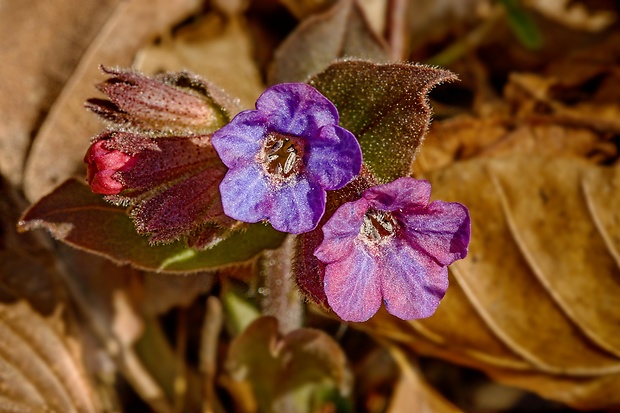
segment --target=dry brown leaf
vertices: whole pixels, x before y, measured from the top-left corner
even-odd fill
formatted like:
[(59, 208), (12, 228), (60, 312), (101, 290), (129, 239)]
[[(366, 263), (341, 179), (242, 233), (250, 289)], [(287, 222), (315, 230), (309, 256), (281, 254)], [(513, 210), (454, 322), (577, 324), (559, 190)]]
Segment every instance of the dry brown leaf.
[(77, 343), (68, 338), (63, 331), (60, 315), (49, 318), (44, 318), (36, 313), (24, 301), (13, 305), (0, 304), (0, 380), (1, 395), (0, 402), (0, 411), (33, 412), (99, 412), (94, 397), (92, 388), (81, 361)]
[(324, 70), (337, 59), (348, 58), (364, 59), (376, 62), (388, 62), (389, 58), (385, 42), (375, 34), (368, 24), (367, 19), (357, 1), (353, 0), (342, 0), (324, 13), (314, 15), (302, 22), (276, 50), (273, 61), (268, 74), (268, 83), (272, 84), (288, 82), (302, 82)]
[(419, 373), (411, 364), (404, 353), (395, 346), (389, 346), (390, 353), (400, 368), (401, 374), (393, 393), (387, 413), (399, 413), (410, 411), (414, 405), (416, 413), (457, 413), (462, 411), (445, 399), (423, 380)]
[(0, 157), (0, 171), (13, 186), (21, 183), (25, 158), (30, 146), (31, 139), (42, 119), (75, 67), (84, 51), (112, 9), (117, 6), (120, 0), (111, 0), (88, 2), (77, 0), (60, 0), (52, 2), (16, 2), (4, 1), (0, 6), (0, 47), (3, 63), (0, 67)]
[[(86, 114), (83, 105), (85, 101), (95, 93), (94, 84), (100, 78), (99, 65), (103, 64), (111, 67), (130, 65), (137, 50), (160, 33), (198, 8), (203, 3), (199, 0), (181, 0), (173, 2), (162, 0), (132, 0), (120, 2), (84, 53), (79, 63), (50, 110), (49, 114), (39, 129), (28, 158), (24, 174), (24, 190), (31, 201), (37, 200), (66, 178), (82, 168), (82, 159), (89, 143), (89, 138), (101, 128), (99, 121), (94, 117)], [(80, 2), (80, 17), (83, 12)]]
[[(576, 407), (604, 408), (620, 403), (620, 397), (610, 392), (610, 387), (620, 385), (620, 337), (617, 333), (620, 322), (620, 312), (617, 303), (620, 287), (617, 281), (620, 274), (620, 211), (620, 168), (601, 168), (575, 158), (513, 157), (481, 159), (458, 163), (428, 175), (436, 199), (462, 202), (469, 207), (472, 219), (472, 239), (468, 257), (452, 265), (453, 282), (436, 314), (430, 318), (413, 322), (408, 327), (382, 313), (366, 326), (371, 332), (401, 341), (422, 352), (484, 370), (509, 384), (518, 385)], [(530, 383), (526, 378), (531, 374), (534, 380)]]
[[(5, 303), (26, 300), (38, 312), (47, 315), (51, 314), (56, 307), (59, 299), (58, 278), (51, 264), (53, 260), (51, 252), (44, 247), (42, 234), (17, 234), (16, 223), (23, 208), (22, 203), (15, 191), (0, 179), (0, 301)], [(28, 274), (27, 278), (23, 274)]]
[(604, 11), (589, 11), (583, 3), (566, 0), (527, 0), (525, 4), (541, 13), (546, 17), (556, 21), (569, 27), (576, 30), (582, 30), (595, 32), (603, 30), (612, 25), (617, 18), (614, 12)]
[(618, 151), (614, 144), (608, 141), (605, 136), (588, 127), (566, 125), (560, 119), (552, 117), (514, 120), (506, 116), (473, 117), (468, 115), (462, 115), (447, 120), (434, 122), (431, 126), (423, 148), (416, 160), (414, 169), (418, 175), (447, 166), (457, 160), (465, 160), (477, 157), (502, 157), (512, 155), (524, 155), (570, 157), (575, 157), (597, 162), (606, 161), (617, 157)]
[(237, 15), (224, 17), (216, 13), (211, 13), (192, 25), (185, 27), (173, 38), (164, 38), (160, 44), (143, 48), (137, 57), (136, 66), (145, 73), (155, 73), (165, 71), (189, 70), (202, 76), (222, 88), (231, 96), (240, 100), (242, 108), (254, 108), (254, 102), (265, 88), (257, 65), (253, 58), (253, 48), (249, 32), (242, 17)]
[(578, 409), (587, 410), (594, 410), (606, 408), (610, 411), (620, 408), (620, 401), (618, 395), (618, 388), (620, 388), (620, 375), (616, 374), (590, 378), (573, 378), (532, 373), (525, 373), (501, 370), (488, 370), (487, 374), (493, 379), (512, 386), (530, 389), (548, 399), (561, 401)]
[(297, 19), (302, 20), (314, 14), (322, 12), (326, 10), (332, 6), (338, 0), (279, 0)]

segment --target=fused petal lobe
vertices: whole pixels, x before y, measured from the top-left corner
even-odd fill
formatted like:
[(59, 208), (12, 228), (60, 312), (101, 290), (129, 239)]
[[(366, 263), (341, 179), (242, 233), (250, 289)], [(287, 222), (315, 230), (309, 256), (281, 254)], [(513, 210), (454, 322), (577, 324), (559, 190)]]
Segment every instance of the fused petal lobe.
[(258, 99), (255, 107), (269, 118), (269, 126), (276, 131), (298, 136), (310, 136), (316, 134), (321, 127), (328, 125), (336, 125), (339, 120), (337, 109), (327, 98), (310, 85), (299, 83), (286, 83), (276, 85), (266, 90)]
[(228, 124), (214, 133), (212, 139), (212, 143), (221, 159), (227, 167), (231, 168), (254, 161), (256, 155), (260, 150), (265, 136), (267, 132), (266, 125), (266, 118), (264, 114), (258, 111), (252, 110), (248, 110), (240, 113)]
[(457, 260), (466, 257), (470, 236), (470, 220), (469, 213), (466, 207), (458, 203), (451, 203), (440, 201), (433, 201), (425, 210), (423, 215), (402, 215), (404, 229), (407, 233), (407, 237), (416, 247), (420, 248), (442, 265), (448, 265)]
[(416, 319), (430, 317), (435, 311), (448, 286), (448, 276), (447, 267), (439, 265), (430, 257), (422, 252), (408, 245), (400, 239), (396, 238), (394, 244), (385, 251), (384, 264), (381, 268), (381, 287), (384, 303), (388, 312), (402, 319)]
[(339, 189), (347, 184), (360, 173), (362, 164), (362, 154), (359, 144), (353, 134), (347, 130), (338, 126), (332, 125), (323, 127), (320, 131), (319, 139), (315, 140), (309, 150), (306, 162), (308, 169), (319, 183), (326, 189), (331, 190)]
[(377, 312), (381, 304), (382, 298), (380, 277), (378, 275), (378, 262), (361, 248), (354, 248), (349, 256), (326, 267), (324, 280), (325, 290), (329, 305), (343, 320), (355, 322), (365, 322)]

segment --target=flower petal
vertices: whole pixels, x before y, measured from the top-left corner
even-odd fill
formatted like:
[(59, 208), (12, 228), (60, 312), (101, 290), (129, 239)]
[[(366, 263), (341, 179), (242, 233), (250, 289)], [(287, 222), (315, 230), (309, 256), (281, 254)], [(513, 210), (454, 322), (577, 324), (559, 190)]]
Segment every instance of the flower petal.
[(440, 201), (434, 201), (426, 208), (422, 214), (399, 214), (398, 218), (402, 222), (410, 244), (425, 251), (429, 255), (433, 257), (440, 265), (448, 265), (457, 260), (464, 258), (467, 254), (470, 237), (470, 220), (469, 213), (466, 207), (459, 203), (451, 203)]
[(267, 218), (268, 214), (271, 209), (271, 189), (269, 184), (263, 175), (259, 165), (250, 163), (246, 166), (229, 170), (219, 186), (220, 190), (224, 212), (231, 218), (250, 223), (255, 223)]
[(383, 211), (395, 211), (399, 210), (410, 211), (414, 211), (426, 207), (430, 199), (431, 190), (431, 186), (429, 182), (424, 180), (418, 180), (408, 177), (401, 177), (387, 184), (376, 186), (369, 189), (363, 193), (363, 197), (371, 201), (371, 207)]
[(267, 120), (264, 114), (255, 110), (241, 111), (231, 122), (214, 133), (212, 139), (212, 143), (223, 162), (227, 167), (231, 168), (251, 162), (255, 160), (256, 155), (260, 150), (267, 132), (266, 127)]
[(322, 230), (324, 235), (323, 240), (319, 247), (314, 251), (314, 255), (322, 262), (326, 264), (341, 260), (346, 256), (350, 254), (354, 245), (354, 241), (359, 233), (364, 221), (364, 216), (368, 208), (368, 201), (361, 199), (357, 201), (346, 203), (339, 207), (329, 220), (323, 225)]
[(277, 230), (290, 233), (298, 234), (310, 231), (316, 227), (322, 216), (325, 210), (326, 194), (324, 190), (319, 186), (304, 179), (302, 179), (294, 184), (290, 185), (285, 184), (274, 193), (268, 214), (268, 218), (273, 227)]
[(357, 140), (353, 134), (342, 127), (331, 125), (321, 128), (319, 139), (313, 139), (308, 146), (309, 150), (305, 162), (309, 174), (313, 176), (323, 188), (330, 190), (340, 189), (352, 180), (360, 173), (362, 164), (362, 154), (360, 146)]
[(402, 319), (407, 320), (429, 317), (435, 312), (448, 287), (448, 274), (447, 267), (441, 266), (423, 252), (412, 247), (404, 240), (396, 237), (390, 245), (385, 245), (383, 251), (387, 255), (382, 258), (382, 265), (378, 266), (381, 272), (380, 277), (381, 289), (385, 306), (388, 312)]
[(377, 312), (381, 304), (381, 287), (377, 261), (359, 245), (343, 260), (326, 265), (324, 282), (327, 299), (330, 306), (338, 316), (347, 321), (358, 322), (365, 322)]
[(269, 88), (259, 97), (256, 103), (256, 108), (267, 116), (271, 128), (276, 131), (293, 135), (306, 137), (318, 133), (319, 129), (326, 125), (338, 125), (339, 117), (336, 107), (323, 95), (310, 85), (299, 83), (283, 83)]

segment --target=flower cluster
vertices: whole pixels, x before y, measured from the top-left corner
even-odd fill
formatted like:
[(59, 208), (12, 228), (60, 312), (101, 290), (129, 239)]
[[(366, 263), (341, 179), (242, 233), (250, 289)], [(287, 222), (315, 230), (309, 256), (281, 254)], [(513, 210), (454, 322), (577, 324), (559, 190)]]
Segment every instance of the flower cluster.
[[(91, 101), (91, 109), (125, 129), (108, 131), (97, 137), (86, 154), (89, 183), (93, 191), (107, 195), (109, 200), (134, 204), (133, 212), (139, 231), (152, 234), (152, 241), (167, 241), (183, 235), (194, 235), (206, 243), (218, 234), (213, 228), (233, 226), (236, 220), (248, 223), (268, 222), (279, 231), (297, 234), (319, 231), (322, 236), (312, 254), (320, 261), (324, 292), (330, 307), (345, 321), (365, 321), (375, 314), (382, 302), (390, 313), (404, 319), (428, 317), (435, 311), (448, 286), (447, 265), (466, 256), (470, 235), (470, 222), (467, 208), (460, 204), (437, 201), (429, 203), (431, 188), (428, 182), (405, 177), (383, 185), (367, 185), (354, 200), (331, 197), (334, 207), (325, 217), (328, 192), (350, 186), (363, 168), (362, 153), (358, 140), (351, 132), (339, 125), (339, 115), (335, 105), (309, 84), (297, 83), (279, 84), (268, 89), (258, 98), (255, 109), (240, 112), (228, 122), (218, 123), (222, 116), (201, 96), (167, 80), (153, 80), (128, 72), (108, 71), (116, 77), (100, 86), (112, 101)], [(163, 131), (160, 135), (143, 133), (150, 128)], [(201, 232), (193, 230), (206, 222)]]

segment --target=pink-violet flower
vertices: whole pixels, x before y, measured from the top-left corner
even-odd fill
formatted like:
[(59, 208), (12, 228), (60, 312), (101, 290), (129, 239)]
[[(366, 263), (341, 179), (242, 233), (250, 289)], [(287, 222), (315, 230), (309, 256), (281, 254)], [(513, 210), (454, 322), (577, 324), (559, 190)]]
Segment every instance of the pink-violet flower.
[(351, 132), (339, 126), (339, 117), (336, 107), (324, 96), (310, 85), (298, 83), (277, 84), (266, 90), (256, 101), (256, 110), (241, 111), (230, 123), (214, 133), (212, 143), (224, 163), (229, 169), (220, 186), (223, 207), (226, 214), (234, 219), (252, 223), (267, 219), (276, 230), (292, 233), (302, 233), (315, 229), (325, 210), (326, 190), (340, 189), (347, 184), (361, 171), (362, 153), (358, 142)]
[(359, 322), (366, 321), (375, 314), (383, 301), (388, 312), (402, 319), (415, 319), (427, 317), (434, 313), (448, 286), (448, 265), (466, 256), (470, 237), (470, 219), (468, 209), (461, 204), (438, 201), (430, 203), (431, 185), (426, 181), (403, 177), (392, 182), (367, 189), (359, 200), (343, 204), (322, 228), (325, 237), (313, 254), (325, 265), (324, 287), (329, 305), (343, 320)]

